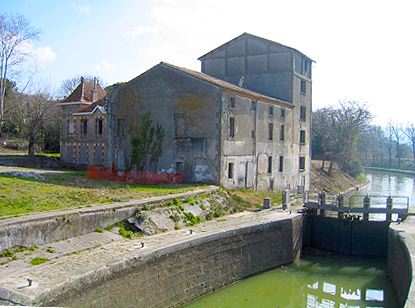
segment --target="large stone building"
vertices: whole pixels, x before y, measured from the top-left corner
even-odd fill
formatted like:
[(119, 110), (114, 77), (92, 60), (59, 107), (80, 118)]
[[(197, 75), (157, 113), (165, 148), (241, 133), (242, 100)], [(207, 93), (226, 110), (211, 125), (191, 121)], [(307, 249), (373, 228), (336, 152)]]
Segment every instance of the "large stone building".
[[(309, 189), (310, 155), (311, 85), (311, 59), (295, 49), (245, 33), (201, 57), (202, 73), (162, 62), (115, 90), (108, 98), (108, 105), (103, 108), (106, 100), (102, 99), (87, 106), (91, 115), (102, 117), (102, 121), (105, 142), (99, 143), (92, 139), (88, 144), (77, 141), (76, 156), (69, 149), (63, 137), (62, 144), (62, 159), (64, 163), (95, 165), (97, 143), (106, 152), (100, 157), (107, 168), (114, 165), (120, 170), (127, 170), (132, 167), (131, 154), (131, 138), (137, 135), (140, 117), (145, 113), (150, 113), (153, 122), (162, 125), (165, 133), (161, 155), (157, 165), (159, 169), (171, 169), (184, 172), (186, 181), (220, 184), (229, 187), (246, 187), (258, 189), (295, 189), (299, 186)], [(83, 146), (89, 146), (88, 159), (81, 160), (80, 152)], [(79, 120), (78, 126), (82, 129), (83, 116), (79, 111), (71, 114)]]

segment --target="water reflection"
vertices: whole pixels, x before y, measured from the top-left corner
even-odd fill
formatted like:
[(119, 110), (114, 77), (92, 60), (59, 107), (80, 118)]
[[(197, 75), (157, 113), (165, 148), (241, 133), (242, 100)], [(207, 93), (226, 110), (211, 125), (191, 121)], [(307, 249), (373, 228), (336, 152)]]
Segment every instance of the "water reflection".
[(385, 259), (379, 259), (357, 258), (314, 256), (305, 255), (300, 261), (291, 265), (251, 277), (201, 298), (189, 305), (191, 307), (314, 307), (397, 307), (396, 297), (385, 272)]

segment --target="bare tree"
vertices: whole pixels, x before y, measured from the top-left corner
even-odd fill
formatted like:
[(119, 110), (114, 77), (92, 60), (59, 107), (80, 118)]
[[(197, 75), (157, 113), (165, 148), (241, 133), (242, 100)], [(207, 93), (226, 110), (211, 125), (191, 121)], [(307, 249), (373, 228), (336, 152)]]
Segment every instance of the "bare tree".
[(414, 163), (414, 170), (415, 168), (415, 128), (414, 123), (411, 123), (407, 125), (403, 131), (407, 138), (410, 143), (410, 147), (411, 146)]
[(386, 138), (384, 139), (384, 143), (387, 149), (388, 155), (388, 168), (391, 168), (392, 164), (392, 159), (393, 141), (393, 136), (392, 123), (389, 122), (385, 130), (385, 134)]
[(40, 31), (33, 28), (28, 20), (23, 15), (15, 14), (13, 15), (0, 15), (0, 125), (2, 122), (4, 111), (4, 103), (6, 87), (6, 79), (10, 71), (17, 65), (25, 61), (29, 55), (27, 51), (24, 48), (27, 43), (34, 39), (38, 38)]
[[(71, 94), (76, 88), (80, 82), (81, 76), (82, 75), (78, 75), (69, 79), (63, 80), (59, 90), (58, 96), (62, 98), (67, 96)], [(103, 80), (99, 77), (98, 76), (84, 75), (84, 80), (88, 82), (94, 82), (94, 78), (102, 87), (104, 84)]]
[(391, 129), (396, 145), (396, 155), (398, 159), (398, 169), (402, 168), (401, 167), (401, 143), (403, 135), (402, 136), (403, 131), (402, 130), (401, 125), (395, 124), (397, 125), (392, 125), (391, 123)]
[(16, 108), (19, 108), (14, 112), (17, 112), (19, 120), (22, 126), (22, 134), (28, 139), (29, 145), (28, 154), (32, 156), (35, 155), (35, 149), (43, 127), (56, 116), (56, 102), (52, 101), (51, 96), (47, 91), (43, 90), (33, 94), (23, 94), (19, 93), (17, 99), (18, 103)]

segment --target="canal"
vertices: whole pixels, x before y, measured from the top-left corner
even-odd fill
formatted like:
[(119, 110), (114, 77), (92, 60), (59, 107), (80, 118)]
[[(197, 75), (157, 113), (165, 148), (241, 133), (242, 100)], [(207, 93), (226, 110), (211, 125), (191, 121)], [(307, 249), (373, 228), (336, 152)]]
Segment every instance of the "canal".
[[(206, 307), (398, 307), (395, 293), (386, 273), (386, 258), (347, 257), (328, 255), (313, 255), (305, 253), (298, 262), (262, 273), (240, 281), (215, 292), (202, 297), (185, 306), (189, 308)], [(368, 171), (366, 175), (369, 181), (368, 186), (355, 194), (362, 196), (367, 194), (381, 196), (393, 195), (398, 196), (408, 196), (410, 205), (415, 205), (415, 176), (396, 173), (391, 174), (381, 171)]]

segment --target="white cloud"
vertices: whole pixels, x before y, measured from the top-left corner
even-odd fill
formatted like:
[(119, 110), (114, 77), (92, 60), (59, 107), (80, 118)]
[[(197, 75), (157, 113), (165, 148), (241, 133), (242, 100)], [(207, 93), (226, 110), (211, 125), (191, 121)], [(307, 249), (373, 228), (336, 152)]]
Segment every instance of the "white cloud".
[(52, 61), (56, 59), (56, 54), (52, 49), (51, 47), (47, 46), (45, 47), (39, 47), (35, 50), (35, 54), (39, 62), (42, 63), (49, 61)]
[(124, 34), (125, 37), (135, 37), (140, 36), (146, 34), (152, 34), (157, 32), (158, 30), (158, 28), (154, 26), (139, 26), (132, 30), (125, 33)]
[(84, 4), (85, 5), (80, 4), (77, 4), (71, 3), (71, 7), (76, 11), (82, 14), (86, 14), (90, 12), (91, 6)]
[(91, 69), (96, 72), (99, 71), (109, 71), (115, 69), (116, 67), (115, 65), (104, 60), (97, 64), (92, 67)]

